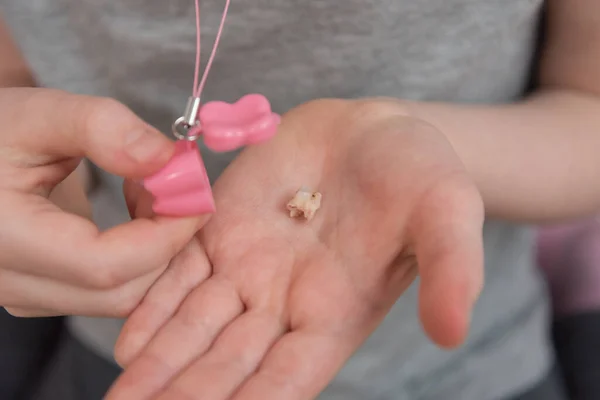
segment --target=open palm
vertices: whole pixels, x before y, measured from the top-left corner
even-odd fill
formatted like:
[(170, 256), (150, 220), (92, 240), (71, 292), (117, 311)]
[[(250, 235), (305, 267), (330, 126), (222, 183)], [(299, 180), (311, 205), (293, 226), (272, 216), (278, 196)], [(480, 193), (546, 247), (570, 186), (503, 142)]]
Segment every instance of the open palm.
[[(301, 400), (315, 398), (347, 360), (381, 322), (396, 300), (419, 274), (421, 280), (420, 313), (426, 332), (441, 346), (458, 346), (468, 330), (470, 312), (482, 282), (482, 255), (481, 230), (483, 215), (481, 200), (449, 143), (434, 128), (408, 117), (388, 101), (354, 102), (327, 100), (306, 104), (284, 116), (279, 136), (268, 143), (245, 151), (225, 172), (214, 187), (218, 212), (154, 286), (126, 324), (117, 348), (117, 357), (127, 369), (109, 394), (109, 399), (170, 399)], [(300, 186), (307, 186), (323, 193), (322, 207), (311, 222), (289, 218), (284, 206)]]

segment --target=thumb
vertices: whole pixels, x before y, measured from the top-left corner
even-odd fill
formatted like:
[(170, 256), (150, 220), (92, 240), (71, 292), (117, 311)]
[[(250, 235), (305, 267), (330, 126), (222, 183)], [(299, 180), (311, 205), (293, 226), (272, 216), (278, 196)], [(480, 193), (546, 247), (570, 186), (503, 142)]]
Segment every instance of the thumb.
[(143, 121), (124, 105), (112, 99), (70, 94), (62, 91), (47, 89), (15, 88), (17, 89), (0, 89), (0, 146), (11, 149), (18, 154), (15, 159), (21, 164), (29, 167), (49, 164), (67, 158), (86, 157), (106, 171), (126, 178), (140, 178), (154, 173), (166, 163), (174, 151), (174, 144), (166, 137)]
[(478, 193), (469, 182), (466, 188), (464, 182), (458, 186), (446, 181), (443, 189), (431, 194), (422, 204), (417, 217), (413, 224), (415, 228), (415, 250), (419, 267), (420, 283), (419, 303), (421, 321), (426, 332), (435, 343), (443, 347), (454, 347), (459, 345), (466, 339), (469, 329), (471, 313), (483, 285), (483, 247), (482, 228), (484, 215), (482, 203)]

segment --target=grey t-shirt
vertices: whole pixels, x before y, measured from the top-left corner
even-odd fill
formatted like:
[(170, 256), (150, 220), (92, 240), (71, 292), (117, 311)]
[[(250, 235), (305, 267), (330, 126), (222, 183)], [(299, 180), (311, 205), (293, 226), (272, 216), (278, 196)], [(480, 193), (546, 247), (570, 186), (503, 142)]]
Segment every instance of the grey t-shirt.
[[(543, 0), (258, 0), (233, 2), (222, 42), (203, 100), (221, 99), (231, 101), (250, 91), (266, 94), (277, 112), (283, 112), (307, 100), (322, 97), (353, 98), (378, 95), (424, 100), (489, 103), (509, 102), (523, 95), (533, 60), (539, 16)], [(547, 296), (533, 265), (531, 231), (526, 227), (490, 220), (485, 225), (486, 286), (474, 314), (472, 332), (466, 346), (452, 353), (437, 349), (423, 336), (417, 314), (417, 291), (414, 285), (402, 296), (379, 329), (355, 355), (322, 395), (322, 400), (492, 400), (526, 388), (546, 373), (552, 358), (546, 336)], [(41, 85), (80, 93), (109, 96), (119, 99), (148, 121), (168, 133), (170, 123), (181, 113), (191, 89), (195, 46), (194, 4), (192, 0), (0, 0), (1, 10)], [(122, 321), (105, 319), (73, 318), (70, 325), (76, 336), (109, 359)], [(118, 178), (101, 172), (101, 190), (93, 197), (97, 223), (106, 228), (127, 219)], [(203, 59), (207, 59), (225, 1), (202, 1)], [(205, 162), (213, 181), (235, 155), (212, 154), (203, 148)]]

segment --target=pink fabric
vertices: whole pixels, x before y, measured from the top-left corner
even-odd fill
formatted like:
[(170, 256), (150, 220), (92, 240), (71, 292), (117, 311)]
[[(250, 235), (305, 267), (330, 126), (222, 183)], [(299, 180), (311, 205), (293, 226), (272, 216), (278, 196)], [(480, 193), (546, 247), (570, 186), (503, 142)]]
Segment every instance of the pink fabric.
[(553, 301), (555, 313), (559, 315), (572, 314), (577, 312), (593, 310), (600, 310), (600, 220), (596, 219), (576, 221), (570, 224), (552, 227), (541, 228), (538, 239), (538, 262), (543, 272), (547, 278)]

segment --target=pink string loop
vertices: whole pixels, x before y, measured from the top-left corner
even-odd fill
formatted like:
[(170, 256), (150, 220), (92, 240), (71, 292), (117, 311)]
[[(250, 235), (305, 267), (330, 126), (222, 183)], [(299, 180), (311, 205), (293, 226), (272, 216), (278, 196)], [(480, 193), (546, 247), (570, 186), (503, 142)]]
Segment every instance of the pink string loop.
[(199, 84), (198, 82), (200, 65), (201, 45), (200, 7), (199, 0), (195, 0), (196, 24), (196, 29), (197, 33), (196, 38), (196, 62), (194, 74), (194, 78), (193, 97), (200, 97), (206, 83), (207, 77), (213, 63), (216, 53), (222, 34), (228, 11), (230, 3), (230, 0), (226, 0), (226, 1), (219, 28), (216, 37), (211, 54), (204, 71)]

